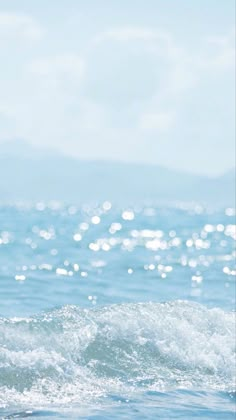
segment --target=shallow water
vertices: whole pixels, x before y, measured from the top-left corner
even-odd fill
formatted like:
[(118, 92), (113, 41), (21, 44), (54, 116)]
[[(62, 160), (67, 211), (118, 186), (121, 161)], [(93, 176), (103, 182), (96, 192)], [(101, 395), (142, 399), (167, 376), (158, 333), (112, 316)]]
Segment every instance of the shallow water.
[(199, 206), (180, 206), (162, 208), (151, 206), (128, 208), (112, 207), (108, 201), (100, 205), (76, 207), (54, 203), (49, 204), (2, 206), (0, 211), (0, 418), (87, 418), (92, 419), (115, 418), (196, 418), (233, 419), (235, 403), (235, 250), (235, 216), (233, 209), (207, 210)]

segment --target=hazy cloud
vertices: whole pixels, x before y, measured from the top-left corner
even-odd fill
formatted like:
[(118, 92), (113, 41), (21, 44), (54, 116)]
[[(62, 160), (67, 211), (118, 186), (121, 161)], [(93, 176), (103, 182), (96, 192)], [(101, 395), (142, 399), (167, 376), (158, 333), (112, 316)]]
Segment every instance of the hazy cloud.
[(142, 129), (148, 131), (166, 131), (172, 126), (173, 122), (173, 116), (170, 114), (162, 112), (163, 113), (148, 113), (141, 115), (139, 127)]
[[(83, 29), (79, 28), (73, 33), (74, 41), (63, 28), (50, 27), (50, 22), (44, 27), (39, 19), (30, 15), (0, 12), (0, 42), (4, 47), (0, 52), (0, 58), (2, 63), (0, 86), (0, 118), (1, 124), (0, 141), (14, 136), (23, 138), (37, 145), (53, 146), (67, 153), (88, 158), (135, 160), (179, 166), (183, 165), (187, 169), (200, 170), (197, 161), (206, 149), (211, 150), (214, 141), (214, 150), (219, 149), (218, 163), (223, 155), (221, 141), (224, 136), (228, 145), (232, 145), (233, 125), (232, 86), (234, 75), (234, 42), (233, 31), (228, 30), (217, 36), (210, 35), (193, 46), (188, 40), (180, 40), (172, 32), (156, 27), (136, 25), (115, 25), (109, 28), (103, 27), (95, 33), (84, 35), (84, 40), (78, 47), (76, 41)], [(19, 47), (19, 40), (21, 48), (35, 41), (34, 48), (28, 47), (21, 53)], [(225, 162), (232, 153), (229, 148), (224, 149)], [(206, 169), (213, 167), (217, 170), (217, 166), (212, 159)], [(169, 148), (175, 148), (175, 152), (170, 155)], [(198, 158), (192, 159), (194, 153)]]
[(5, 12), (0, 12), (0, 41), (4, 41), (15, 38), (17, 40), (18, 37), (32, 41), (41, 39), (44, 33), (43, 27), (30, 16), (25, 14)]
[(66, 83), (70, 82), (75, 83), (80, 83), (83, 79), (85, 72), (86, 67), (85, 60), (79, 56), (75, 54), (64, 54), (56, 56), (52, 56), (45, 58), (38, 58), (29, 63), (29, 70), (37, 77), (47, 78), (51, 80), (51, 83), (58, 83), (58, 81)]

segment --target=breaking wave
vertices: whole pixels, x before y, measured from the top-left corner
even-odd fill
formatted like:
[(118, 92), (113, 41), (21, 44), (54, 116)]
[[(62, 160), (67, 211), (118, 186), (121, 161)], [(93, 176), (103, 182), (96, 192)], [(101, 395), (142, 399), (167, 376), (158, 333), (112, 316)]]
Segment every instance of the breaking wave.
[(5, 407), (10, 404), (33, 406), (46, 404), (85, 403), (113, 394), (130, 395), (138, 391), (167, 391), (175, 389), (196, 389), (233, 391), (235, 382), (234, 374), (235, 352), (235, 314), (218, 309), (208, 309), (203, 306), (185, 301), (177, 301), (169, 303), (147, 303), (115, 305), (96, 309), (83, 309), (73, 306), (68, 306), (30, 318), (0, 319), (0, 405)]

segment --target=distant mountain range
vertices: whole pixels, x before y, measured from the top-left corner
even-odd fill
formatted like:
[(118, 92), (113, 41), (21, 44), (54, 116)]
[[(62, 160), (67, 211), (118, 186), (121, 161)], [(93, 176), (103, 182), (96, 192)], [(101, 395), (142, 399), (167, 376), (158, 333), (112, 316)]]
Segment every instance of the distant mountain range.
[(13, 141), (0, 144), (0, 203), (22, 200), (30, 201), (41, 200), (60, 200), (71, 203), (91, 201), (111, 200), (117, 202), (133, 203), (149, 200), (157, 202), (195, 201), (212, 205), (229, 206), (235, 205), (235, 170), (233, 169), (222, 176), (215, 178), (209, 178), (171, 170), (154, 165), (132, 164), (108, 161), (84, 161), (58, 154), (53, 151), (34, 148), (22, 141)]

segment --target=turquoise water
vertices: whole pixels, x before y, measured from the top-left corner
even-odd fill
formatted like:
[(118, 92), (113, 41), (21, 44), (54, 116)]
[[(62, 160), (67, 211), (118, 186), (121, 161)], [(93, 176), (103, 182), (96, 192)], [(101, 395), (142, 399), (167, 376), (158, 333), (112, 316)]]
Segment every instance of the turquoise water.
[(193, 419), (235, 419), (235, 214), (233, 209), (209, 210), (196, 206), (157, 207), (149, 205), (125, 208), (113, 206), (108, 202), (98, 205), (68, 206), (54, 202), (47, 204), (0, 206), (0, 418), (64, 418), (109, 419), (130, 418)]

